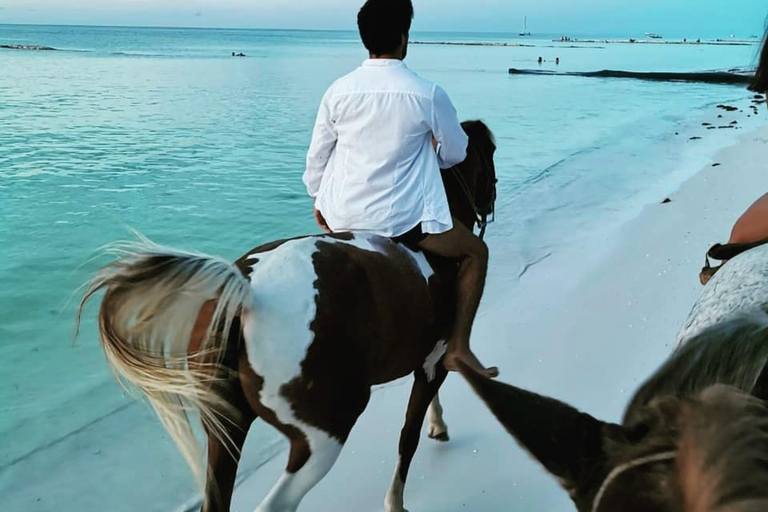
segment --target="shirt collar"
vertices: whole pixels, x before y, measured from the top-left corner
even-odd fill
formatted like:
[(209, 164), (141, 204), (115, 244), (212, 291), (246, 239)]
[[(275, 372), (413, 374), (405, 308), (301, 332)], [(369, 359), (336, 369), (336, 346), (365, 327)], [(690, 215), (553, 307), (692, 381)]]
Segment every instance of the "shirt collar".
[(366, 59), (363, 63), (363, 67), (385, 67), (400, 68), (405, 67), (405, 63), (401, 60), (397, 59)]

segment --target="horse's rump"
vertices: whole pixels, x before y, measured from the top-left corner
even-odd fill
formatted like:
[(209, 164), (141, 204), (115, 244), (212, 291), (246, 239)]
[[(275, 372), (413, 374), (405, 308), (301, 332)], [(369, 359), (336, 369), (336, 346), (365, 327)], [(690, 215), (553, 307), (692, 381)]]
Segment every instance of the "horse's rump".
[[(444, 336), (452, 306), (452, 294), (443, 272), (435, 273), (425, 256), (387, 238), (373, 235), (343, 233), (332, 235), (322, 235), (275, 242), (254, 249), (238, 260), (238, 267), (251, 282), (257, 306), (251, 321), (254, 328), (252, 344), (274, 343), (268, 339), (280, 329), (282, 340), (273, 340), (275, 344), (296, 343), (299, 351), (311, 349), (315, 358), (352, 361), (363, 369), (372, 384), (386, 382), (408, 374), (421, 365), (438, 340)], [(282, 330), (285, 323), (292, 323), (297, 330), (294, 336), (285, 336)], [(399, 353), (397, 358), (391, 358), (393, 352)]]

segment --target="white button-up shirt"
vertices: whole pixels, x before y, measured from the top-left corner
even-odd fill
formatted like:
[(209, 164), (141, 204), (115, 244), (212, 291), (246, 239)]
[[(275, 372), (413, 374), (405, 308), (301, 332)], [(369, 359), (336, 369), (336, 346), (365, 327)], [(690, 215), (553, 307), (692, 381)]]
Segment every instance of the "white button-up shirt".
[[(400, 60), (370, 59), (352, 72), (336, 81), (325, 94), (319, 109), (307, 158), (307, 165), (303, 180), (310, 195), (316, 198), (315, 205), (333, 231), (363, 231), (390, 237), (401, 235), (420, 224), (424, 233), (441, 233), (451, 229), (453, 224), (440, 171), (462, 162), (466, 157), (468, 139), (459, 122), (456, 111), (445, 91), (435, 84), (419, 77)], [(432, 147), (432, 136), (438, 141), (437, 152)]]

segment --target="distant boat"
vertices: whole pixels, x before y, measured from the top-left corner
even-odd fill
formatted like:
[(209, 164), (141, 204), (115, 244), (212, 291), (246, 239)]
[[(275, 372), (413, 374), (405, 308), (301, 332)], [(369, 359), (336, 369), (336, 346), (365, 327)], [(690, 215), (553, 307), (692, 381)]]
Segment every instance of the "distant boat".
[(658, 34), (652, 33), (645, 33), (645, 34), (648, 38), (655, 39), (662, 39), (662, 36)]
[(530, 36), (531, 34), (527, 29), (527, 16), (525, 16), (524, 23), (524, 28), (523, 32), (519, 33), (519, 36)]

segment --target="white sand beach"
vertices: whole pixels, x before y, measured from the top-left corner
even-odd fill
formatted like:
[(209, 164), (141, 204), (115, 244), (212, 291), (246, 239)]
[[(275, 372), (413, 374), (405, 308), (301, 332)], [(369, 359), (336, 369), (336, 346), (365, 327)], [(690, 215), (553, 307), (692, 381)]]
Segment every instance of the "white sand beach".
[[(622, 225), (618, 233), (613, 231), (585, 240), (567, 254), (556, 254), (529, 269), (519, 281), (504, 265), (504, 255), (493, 255), (494, 236), (490, 233), (492, 264), (487, 293), (475, 330), (473, 344), (485, 362), (501, 366), (501, 380), (564, 400), (604, 420), (619, 421), (631, 394), (660, 364), (670, 352), (678, 332), (701, 289), (698, 276), (707, 248), (715, 242), (726, 242), (733, 222), (752, 201), (768, 189), (768, 127), (742, 134), (737, 144), (722, 150), (702, 169), (669, 196), (672, 202), (648, 204), (636, 218)], [(512, 440), (458, 375), (450, 376), (441, 394), (452, 441), (442, 445), (423, 437), (406, 487), (406, 506), (411, 512), (508, 511), (532, 512), (574, 510), (566, 493)], [(397, 444), (411, 381), (404, 379), (375, 392), (336, 465), (325, 479), (306, 497), (300, 511), (383, 511), (383, 501), (397, 457)], [(238, 485), (232, 511), (251, 512), (283, 471), (286, 455), (281, 453)]]

